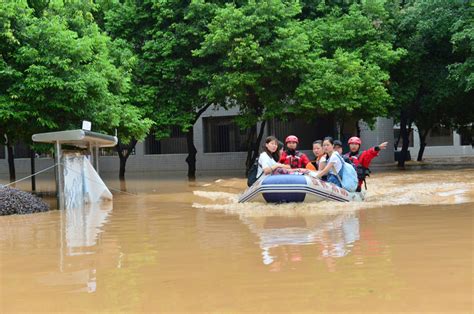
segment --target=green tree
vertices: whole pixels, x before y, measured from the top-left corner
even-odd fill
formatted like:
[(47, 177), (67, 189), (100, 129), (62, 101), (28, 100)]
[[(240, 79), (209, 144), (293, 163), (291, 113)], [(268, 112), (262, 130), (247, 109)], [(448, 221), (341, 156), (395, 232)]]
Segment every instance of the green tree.
[[(250, 129), (248, 143), (247, 170), (256, 157), (265, 126), (266, 120), (283, 116), (294, 101), (294, 92), (300, 82), (299, 78), (306, 67), (311, 49), (310, 41), (304, 24), (295, 17), (302, 11), (300, 5), (296, 2), (270, 1), (250, 2), (240, 4), (230, 3), (217, 9), (215, 16), (210, 23), (204, 40), (200, 48), (193, 51), (196, 57), (214, 59), (216, 67), (207, 68), (208, 72), (204, 74), (209, 84), (202, 89), (207, 98), (226, 107), (237, 105), (240, 110), (240, 116), (237, 120), (241, 127)], [(257, 122), (261, 122), (258, 132), (255, 126)]]
[[(392, 69), (392, 81), (391, 88), (396, 101), (395, 114), (400, 122), (401, 137), (403, 138), (402, 155), (399, 161), (399, 166), (404, 166), (409, 144), (408, 141), (413, 123), (418, 127), (421, 146), (417, 159), (421, 162), (426, 143), (426, 138), (432, 128), (440, 124), (447, 127), (459, 127), (473, 121), (473, 112), (472, 93), (469, 89), (469, 76), (465, 67), (469, 67), (469, 60), (473, 52), (460, 47), (456, 50), (452, 43), (459, 40), (463, 42), (469, 24), (465, 22), (466, 15), (472, 14), (472, 10), (468, 6), (467, 2), (443, 0), (430, 1), (426, 0), (408, 1), (395, 10), (394, 29), (397, 46), (405, 48), (409, 53)], [(458, 34), (453, 36), (456, 29)]]
[(104, 14), (104, 28), (115, 38), (120, 38), (130, 43), (138, 60), (133, 72), (133, 82), (135, 92), (132, 97), (139, 107), (143, 108), (155, 123), (154, 128), (155, 135), (159, 138), (169, 135), (172, 126), (178, 126), (186, 133), (188, 156), (186, 160), (188, 164), (188, 178), (194, 181), (196, 170), (196, 157), (197, 151), (194, 144), (194, 136), (193, 127), (196, 121), (207, 108), (211, 106), (211, 102), (201, 92), (201, 88), (207, 84), (208, 77), (202, 74), (210, 72), (204, 68), (214, 65), (211, 59), (199, 60), (192, 55), (192, 50), (198, 48), (202, 40), (204, 32), (215, 5), (209, 4), (200, 6), (193, 3), (178, 1), (127, 1), (123, 3), (103, 1), (102, 6), (107, 9)]
[(343, 3), (328, 5), (321, 3), (312, 11), (305, 9), (306, 14), (319, 17), (308, 21), (316, 57), (309, 58), (309, 68), (297, 90), (297, 94), (301, 104), (299, 109), (301, 113), (314, 114), (334, 113), (338, 121), (343, 125), (345, 117), (372, 123), (376, 117), (388, 115), (388, 107), (393, 102), (387, 87), (390, 80), (389, 71), (390, 65), (395, 64), (405, 52), (403, 49), (394, 49), (392, 44), (393, 38), (387, 31), (390, 21), (390, 17), (385, 6), (385, 1), (369, 1), (350, 5)]
[(29, 18), (32, 11), (23, 5), (17, 5), (11, 2), (1, 1), (0, 4), (0, 133), (3, 143), (7, 146), (10, 181), (15, 181), (16, 177), (15, 173), (14, 154), (13, 146), (19, 140), (26, 137), (25, 128), (21, 127), (27, 125), (31, 117), (28, 104), (16, 101), (18, 97), (16, 94), (9, 95), (7, 91), (17, 80), (21, 79), (21, 73), (15, 69), (14, 65), (16, 52), (20, 43), (18, 36), (21, 33), (29, 26)]
[(449, 67), (451, 78), (457, 81), (463, 89), (467, 92), (474, 89), (474, 2), (470, 1), (463, 8), (462, 13), (454, 23), (451, 28), (452, 34), (451, 41), (453, 45), (454, 52), (462, 56), (458, 61), (450, 65)]
[(340, 117), (349, 114), (369, 121), (386, 113), (386, 105), (392, 101), (385, 84), (389, 81), (388, 66), (398, 60), (403, 50), (394, 50), (381, 25), (387, 15), (382, 1), (376, 1), (370, 4), (345, 6), (328, 6), (321, 2), (313, 7), (306, 2), (304, 7), (297, 1), (268, 0), (256, 2), (251, 1), (240, 4), (231, 3), (217, 10), (201, 48), (193, 53), (198, 57), (214, 57), (219, 68), (210, 68), (211, 72), (206, 75), (210, 84), (203, 89), (209, 99), (216, 99), (223, 105), (222, 99), (227, 99), (227, 104), (237, 104), (240, 108), (242, 116), (237, 120), (246, 128), (261, 120), (262, 128), (250, 147), (254, 154), (247, 159), (247, 168), (251, 165), (258, 151), (258, 147), (266, 120), (277, 117), (284, 117), (291, 113), (308, 118), (323, 114), (333, 113)]
[[(88, 3), (74, 2), (63, 4), (57, 1), (46, 7), (40, 6), (41, 12), (31, 10), (25, 2), (7, 2), (0, 7), (0, 14), (4, 27), (0, 32), (1, 36), (8, 39), (1, 41), (2, 47), (0, 75), (2, 79), (0, 98), (0, 115), (2, 130), (10, 139), (30, 141), (31, 133), (76, 128), (82, 119), (92, 120), (95, 130), (110, 131), (119, 128), (119, 134), (124, 133), (125, 138), (130, 134), (143, 138), (151, 122), (141, 118), (141, 113), (130, 105), (128, 98), (130, 83), (127, 64), (116, 66), (113, 61), (119, 62), (111, 53), (113, 44), (108, 36), (101, 32), (94, 20)], [(126, 117), (131, 121), (122, 121)], [(19, 128), (26, 132), (18, 132)]]

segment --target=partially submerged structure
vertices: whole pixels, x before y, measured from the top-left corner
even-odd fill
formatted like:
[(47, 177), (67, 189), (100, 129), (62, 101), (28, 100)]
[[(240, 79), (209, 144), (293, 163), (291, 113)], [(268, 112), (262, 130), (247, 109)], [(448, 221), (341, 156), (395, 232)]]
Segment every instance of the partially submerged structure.
[(114, 147), (117, 143), (117, 137), (80, 129), (78, 130), (73, 130), (35, 134), (31, 137), (34, 142), (54, 144), (55, 150), (56, 176), (56, 181), (58, 205), (59, 209), (81, 208), (86, 204), (92, 204), (104, 201), (111, 201), (113, 196), (98, 174), (99, 168), (99, 149), (103, 147)]

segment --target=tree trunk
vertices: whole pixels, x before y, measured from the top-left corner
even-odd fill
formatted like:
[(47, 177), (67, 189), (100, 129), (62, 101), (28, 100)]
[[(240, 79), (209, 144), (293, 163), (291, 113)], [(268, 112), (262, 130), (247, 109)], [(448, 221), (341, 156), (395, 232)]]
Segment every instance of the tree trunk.
[(187, 131), (186, 136), (188, 155), (186, 159), (186, 163), (188, 164), (188, 171), (187, 175), (189, 181), (195, 181), (196, 179), (196, 160), (197, 150), (194, 144), (194, 126)]
[(10, 182), (14, 182), (16, 180), (16, 176), (14, 160), (14, 154), (13, 147), (9, 142), (5, 145), (7, 146), (8, 158), (9, 172)]
[(30, 156), (31, 174), (32, 174), (31, 181), (31, 186), (32, 192), (35, 192), (36, 190), (36, 176), (34, 175), (35, 173), (35, 153), (33, 149), (31, 149), (30, 152)]
[(251, 127), (247, 137), (247, 143), (248, 143), (247, 147), (246, 168), (245, 174), (246, 178), (248, 176), (248, 172), (254, 161), (253, 156), (254, 148), (254, 144), (256, 140), (257, 134), (257, 128), (258, 127), (255, 126)]
[(359, 120), (357, 120), (356, 123), (356, 136), (360, 138), (361, 134), (361, 129), (359, 124)]
[[(257, 137), (250, 147), (250, 151), (247, 156), (252, 156), (246, 162), (246, 177), (248, 174), (248, 172), (258, 156), (259, 149), (259, 145), (262, 139), (264, 130), (267, 121), (262, 121), (261, 123), (259, 132)], [(262, 117), (263, 111), (263, 106), (258, 96), (252, 88), (248, 86), (247, 91), (247, 100), (253, 114), (258, 119)]]
[(137, 139), (132, 139), (129, 144), (125, 145), (121, 142), (119, 138), (118, 144), (116, 146), (116, 150), (118, 154), (120, 160), (119, 177), (120, 180), (124, 180), (125, 178), (126, 163), (137, 143)]
[(412, 122), (408, 123), (408, 118), (405, 112), (401, 112), (400, 129), (400, 135), (403, 141), (399, 160), (398, 161), (398, 167), (403, 168), (405, 167), (405, 162), (407, 158), (407, 154), (409, 145), (409, 135), (410, 133), (408, 129), (407, 130), (408, 124), (411, 130), (411, 123)]
[(344, 118), (341, 118), (340, 122), (339, 123), (338, 138), (341, 142), (345, 139), (343, 138), (344, 136), (344, 130), (345, 122)]
[(259, 146), (262, 140), (266, 123), (266, 121), (262, 121), (260, 127), (257, 138), (256, 139), (252, 146), (250, 151), (248, 152), (247, 159), (250, 155), (250, 160), (247, 160), (246, 169), (246, 176), (248, 176), (248, 171), (249, 173), (250, 168), (258, 157), (259, 153)]
[(188, 155), (186, 159), (186, 163), (188, 164), (188, 172), (187, 176), (189, 181), (196, 181), (196, 172), (197, 150), (194, 144), (194, 126), (197, 121), (200, 117), (212, 104), (206, 104), (204, 107), (200, 108), (197, 112), (191, 127), (186, 134), (187, 147), (188, 151)]
[(431, 129), (430, 127), (423, 132), (420, 132), (421, 131), (419, 128), (420, 150), (419, 148), (417, 159), (418, 163), (422, 161), (422, 159), (426, 145), (427, 145), (426, 140), (428, 134)]
[(125, 179), (121, 179), (119, 180), (120, 182), (120, 190), (124, 192), (127, 192), (127, 188), (126, 181)]
[(126, 164), (128, 158), (123, 155), (124, 154), (119, 154), (120, 163), (119, 172), (119, 178), (120, 180), (124, 180), (125, 176)]

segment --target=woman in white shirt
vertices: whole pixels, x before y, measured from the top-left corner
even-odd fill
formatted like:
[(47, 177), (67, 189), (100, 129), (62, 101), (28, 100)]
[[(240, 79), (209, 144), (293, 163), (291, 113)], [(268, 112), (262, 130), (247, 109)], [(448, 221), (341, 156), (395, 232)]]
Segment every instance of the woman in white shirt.
[(336, 185), (342, 187), (341, 183), (339, 179), (342, 178), (342, 167), (343, 169), (342, 159), (338, 152), (334, 150), (334, 140), (330, 137), (326, 137), (323, 142), (323, 147), (324, 151), (329, 157), (324, 168), (317, 173), (317, 177), (320, 178), (327, 174), (327, 181)]
[(280, 153), (278, 150), (278, 139), (272, 136), (267, 137), (263, 146), (263, 151), (260, 155), (258, 160), (258, 164), (257, 179), (262, 175), (262, 173), (267, 175), (272, 173), (275, 169), (282, 168), (290, 169), (290, 166), (278, 163), (280, 157)]

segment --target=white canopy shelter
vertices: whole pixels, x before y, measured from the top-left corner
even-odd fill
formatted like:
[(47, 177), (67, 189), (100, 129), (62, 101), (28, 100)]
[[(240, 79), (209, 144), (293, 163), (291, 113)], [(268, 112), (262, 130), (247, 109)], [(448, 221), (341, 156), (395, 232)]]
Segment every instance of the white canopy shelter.
[[(65, 174), (61, 161), (62, 156), (63, 158), (62, 145), (66, 145), (89, 150), (94, 160), (95, 170), (98, 174), (99, 168), (99, 148), (106, 147), (113, 147), (117, 145), (118, 141), (117, 137), (89, 131), (87, 130), (77, 129), (79, 130), (72, 130), (53, 132), (35, 134), (31, 137), (34, 142), (45, 143), (50, 143), (55, 145), (55, 155), (56, 163), (58, 166), (58, 171), (56, 171), (56, 180), (58, 203), (60, 209), (64, 209), (64, 194), (65, 188), (64, 184), (65, 180), (61, 177)], [(84, 185), (87, 189), (87, 180), (85, 179)], [(103, 186), (108, 190), (102, 182)], [(100, 177), (96, 176), (101, 181)]]

